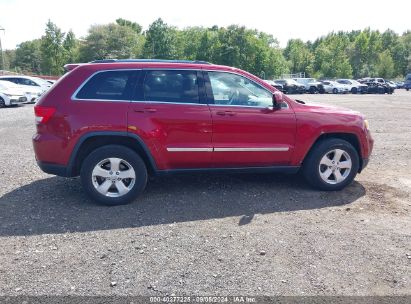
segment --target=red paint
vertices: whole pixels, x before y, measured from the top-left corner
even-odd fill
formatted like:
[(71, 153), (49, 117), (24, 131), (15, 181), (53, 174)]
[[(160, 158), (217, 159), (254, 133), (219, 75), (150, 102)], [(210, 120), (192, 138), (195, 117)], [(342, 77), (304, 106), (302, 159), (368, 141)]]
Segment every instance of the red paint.
[[(373, 141), (369, 132), (365, 129), (362, 114), (350, 110), (318, 105), (303, 105), (286, 96), (284, 100), (289, 108), (276, 109), (227, 106), (178, 104), (134, 102), (84, 101), (72, 101), (71, 97), (77, 88), (97, 70), (160, 68), (229, 71), (248, 77), (274, 93), (276, 89), (253, 75), (238, 69), (223, 66), (179, 63), (97, 63), (80, 65), (67, 74), (39, 100), (36, 115), (41, 107), (54, 108), (55, 112), (45, 121), (37, 125), (37, 133), (32, 137), (37, 160), (47, 163), (67, 165), (76, 144), (82, 136), (94, 131), (129, 132), (136, 134), (144, 141), (159, 170), (185, 168), (242, 167), (284, 165), (299, 166), (314, 143), (323, 133), (346, 133), (355, 135), (360, 144), (361, 158), (368, 158), (372, 152)], [(273, 152), (170, 152), (166, 148), (176, 148), (261, 147), (278, 147), (288, 147), (289, 151)]]

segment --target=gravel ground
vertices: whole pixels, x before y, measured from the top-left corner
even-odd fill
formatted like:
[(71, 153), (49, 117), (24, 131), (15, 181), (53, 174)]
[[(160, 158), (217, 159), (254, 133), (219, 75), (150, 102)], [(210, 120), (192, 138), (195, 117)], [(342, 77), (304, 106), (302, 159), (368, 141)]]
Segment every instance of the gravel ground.
[(320, 192), (311, 190), (299, 176), (242, 174), (196, 174), (161, 177), (151, 180), (140, 200), (132, 205), (108, 208), (96, 205), (85, 196), (78, 179), (65, 179), (42, 173), (35, 164), (30, 138), (34, 132), (33, 105), (0, 109), (1, 162), (0, 205), (0, 295), (232, 295), (411, 295), (411, 199), (411, 93), (400, 90), (393, 95), (302, 95), (300, 99), (345, 106), (363, 112), (369, 119), (375, 140), (375, 149), (369, 165), (353, 184), (340, 192)]

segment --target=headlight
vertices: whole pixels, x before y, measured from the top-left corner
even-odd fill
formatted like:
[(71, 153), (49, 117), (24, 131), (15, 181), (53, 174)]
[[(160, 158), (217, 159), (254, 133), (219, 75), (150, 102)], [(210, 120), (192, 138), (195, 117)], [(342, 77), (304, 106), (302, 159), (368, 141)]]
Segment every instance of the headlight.
[(365, 119), (364, 122), (364, 126), (368, 131), (369, 129), (369, 124), (368, 120)]

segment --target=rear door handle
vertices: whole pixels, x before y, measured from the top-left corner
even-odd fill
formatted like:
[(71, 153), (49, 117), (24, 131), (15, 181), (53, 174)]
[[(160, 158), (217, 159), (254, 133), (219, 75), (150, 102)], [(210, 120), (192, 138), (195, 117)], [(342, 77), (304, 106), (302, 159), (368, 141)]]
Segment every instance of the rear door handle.
[(228, 115), (229, 116), (234, 116), (235, 114), (235, 112), (231, 111), (217, 111), (216, 114), (222, 116)]

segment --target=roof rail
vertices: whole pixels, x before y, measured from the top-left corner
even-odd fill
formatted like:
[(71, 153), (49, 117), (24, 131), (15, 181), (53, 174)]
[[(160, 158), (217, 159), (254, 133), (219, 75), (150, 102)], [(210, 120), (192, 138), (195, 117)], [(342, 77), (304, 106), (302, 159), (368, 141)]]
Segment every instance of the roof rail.
[(210, 64), (209, 62), (203, 61), (180, 60), (176, 60), (156, 59), (104, 59), (102, 60), (96, 60), (89, 62), (92, 63), (131, 63), (135, 62), (137, 63), (141, 62), (164, 63), (177, 63), (198, 64)]

